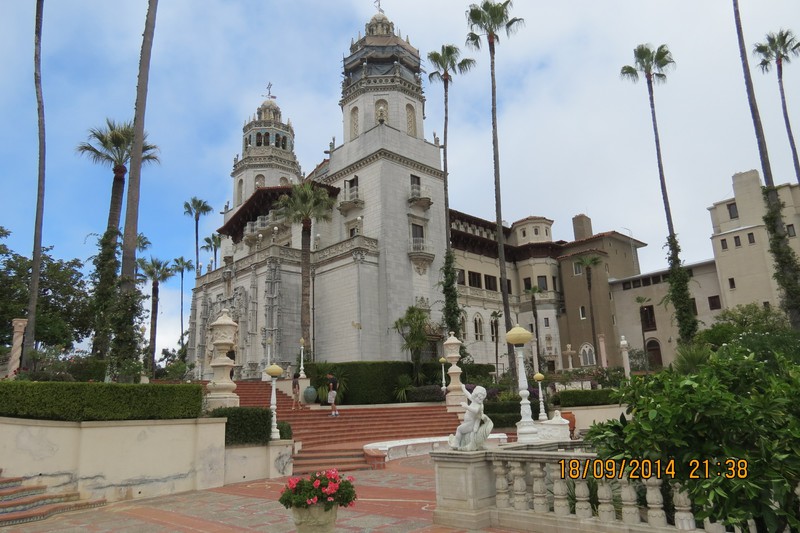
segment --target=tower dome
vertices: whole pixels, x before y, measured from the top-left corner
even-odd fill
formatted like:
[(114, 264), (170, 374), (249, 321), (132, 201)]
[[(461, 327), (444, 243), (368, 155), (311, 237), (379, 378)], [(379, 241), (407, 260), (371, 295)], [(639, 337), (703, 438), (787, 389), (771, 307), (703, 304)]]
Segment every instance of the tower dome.
[(281, 122), (281, 111), (274, 99), (268, 98), (260, 105), (257, 112), (259, 120)]
[(374, 15), (370, 21), (366, 24), (365, 31), (366, 35), (394, 35), (394, 24), (386, 17), (384, 13), (380, 12)]

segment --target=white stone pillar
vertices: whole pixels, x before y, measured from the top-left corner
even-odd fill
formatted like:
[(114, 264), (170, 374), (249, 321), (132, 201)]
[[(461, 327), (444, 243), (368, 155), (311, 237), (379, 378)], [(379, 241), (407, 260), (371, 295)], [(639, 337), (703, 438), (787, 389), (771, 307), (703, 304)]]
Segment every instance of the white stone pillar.
[(456, 364), (460, 357), (460, 347), (462, 342), (454, 336), (453, 332), (450, 332), (448, 338), (443, 344), (445, 354), (444, 357), (451, 365), (447, 372), (450, 378), (450, 383), (447, 387), (446, 400), (447, 411), (459, 413), (459, 419), (463, 419), (465, 408), (461, 406), (461, 402), (466, 402), (466, 398), (461, 389), (462, 384), (460, 380), (461, 370)]
[(603, 368), (607, 368), (608, 366), (606, 351), (605, 340), (605, 334), (598, 334), (598, 350), (600, 363)]
[(631, 373), (629, 355), (629, 345), (624, 335), (621, 336), (620, 345), (621, 353), (623, 364), (625, 376), (626, 378), (630, 378)]

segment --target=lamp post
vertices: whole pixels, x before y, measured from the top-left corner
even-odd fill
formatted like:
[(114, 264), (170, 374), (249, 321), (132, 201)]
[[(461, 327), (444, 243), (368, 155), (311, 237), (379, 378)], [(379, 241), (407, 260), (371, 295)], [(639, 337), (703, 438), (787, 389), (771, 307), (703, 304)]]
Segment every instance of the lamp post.
[(267, 373), (271, 378), (271, 390), (270, 409), (272, 413), (271, 422), (271, 433), (270, 438), (273, 440), (280, 440), (280, 435), (277, 426), (277, 414), (276, 391), (276, 379), (283, 373), (283, 369), (279, 365), (273, 364), (266, 369)]
[(299, 342), (300, 344), (300, 378), (306, 378), (306, 376), (304, 372), (304, 348), (305, 340), (301, 337)]
[(542, 388), (541, 382), (544, 380), (545, 376), (538, 372), (534, 376), (535, 381), (536, 381), (538, 386), (539, 404), (539, 412), (538, 421), (544, 421), (548, 420), (544, 404)]
[(446, 358), (442, 356), (439, 360), (441, 366), (442, 372), (442, 390), (444, 394), (446, 394), (446, 390), (445, 371), (444, 366), (447, 362)]
[(520, 404), (521, 420), (517, 423), (518, 433), (518, 442), (531, 442), (536, 440), (536, 436), (537, 430), (534, 426), (529, 398), (528, 384), (523, 357), (523, 346), (532, 339), (532, 334), (527, 330), (517, 325), (506, 333), (506, 341), (514, 346), (517, 361), (519, 394), (521, 398)]

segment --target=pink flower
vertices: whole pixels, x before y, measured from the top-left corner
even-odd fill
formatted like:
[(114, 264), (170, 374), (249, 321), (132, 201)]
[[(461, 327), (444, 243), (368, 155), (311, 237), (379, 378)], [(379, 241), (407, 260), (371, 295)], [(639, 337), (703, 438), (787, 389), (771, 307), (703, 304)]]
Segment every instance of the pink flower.
[(300, 478), (289, 478), (287, 482), (288, 487), (292, 490), (294, 490), (300, 480)]
[(355, 478), (352, 476), (348, 476), (347, 479), (347, 481), (351, 482), (351, 483), (355, 481)]
[(334, 501), (334, 498), (330, 496), (327, 499), (327, 501), (331, 502)]
[(314, 489), (315, 488), (319, 488), (321, 483), (319, 479), (318, 479), (313, 482)]
[(309, 505), (316, 504), (318, 500), (317, 496), (315, 496), (312, 498), (307, 500), (307, 504)]

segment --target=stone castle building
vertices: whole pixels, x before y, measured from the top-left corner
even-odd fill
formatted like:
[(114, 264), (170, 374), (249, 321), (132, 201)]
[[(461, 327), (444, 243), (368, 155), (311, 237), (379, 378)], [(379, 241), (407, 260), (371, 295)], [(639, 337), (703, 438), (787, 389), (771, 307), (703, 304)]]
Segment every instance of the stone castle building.
[[(412, 304), (430, 311), (429, 354), (438, 359), (445, 333), (442, 323), (441, 269), (446, 248), (443, 175), (438, 137), (428, 141), (424, 134), (424, 98), (419, 51), (395, 33), (394, 24), (381, 12), (367, 22), (364, 36), (353, 41), (344, 63), (340, 105), (343, 117), (342, 143), (331, 142), (325, 159), (305, 177), (294, 153), (294, 128), (273, 99), (264, 101), (242, 127), (242, 155), (234, 157), (231, 203), (226, 204), (219, 233), (223, 236), (222, 262), (197, 277), (191, 307), (188, 361), (196, 363), (197, 376), (211, 377), (209, 326), (226, 307), (240, 326), (233, 353), (239, 378), (259, 378), (270, 353), (274, 361), (294, 364), (301, 352), (300, 303), (300, 226), (287, 223), (274, 209), (278, 198), (304, 179), (325, 188), (337, 202), (329, 222), (312, 223), (311, 339), (303, 339), (304, 349), (320, 362), (401, 360), (409, 358), (393, 325)], [(525, 348), (529, 356), (535, 350), (550, 371), (596, 365), (621, 366), (620, 335), (626, 335), (632, 347), (646, 347), (655, 361), (666, 364), (673, 359), (677, 331), (669, 310), (659, 305), (666, 287), (665, 272), (640, 274), (637, 250), (646, 244), (616, 231), (593, 233), (591, 220), (584, 214), (573, 218), (574, 241), (552, 240), (553, 220), (531, 215), (504, 228), (512, 320), (533, 331), (535, 300), (537, 340)], [(507, 360), (501, 297), (494, 222), (451, 209), (449, 222), (458, 271), (459, 302), (463, 310), (461, 339), (476, 362), (499, 363), (501, 373)], [(769, 263), (765, 232), (755, 213), (759, 207), (748, 179), (733, 180), (736, 197), (711, 207), (716, 260), (691, 266), (699, 315), (710, 326), (716, 305), (726, 307), (753, 298), (777, 305), (776, 288), (768, 284), (751, 292), (739, 259), (737, 239), (748, 246), (748, 260)], [(600, 261), (592, 270), (592, 292), (590, 301), (583, 257)], [(794, 185), (780, 192), (787, 205), (800, 193)], [(739, 206), (740, 219), (730, 218), (731, 203)], [(591, 338), (592, 307), (597, 337)], [(736, 293), (729, 286), (728, 277), (736, 280)], [(645, 305), (636, 302), (636, 296), (649, 299)]]

